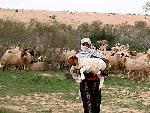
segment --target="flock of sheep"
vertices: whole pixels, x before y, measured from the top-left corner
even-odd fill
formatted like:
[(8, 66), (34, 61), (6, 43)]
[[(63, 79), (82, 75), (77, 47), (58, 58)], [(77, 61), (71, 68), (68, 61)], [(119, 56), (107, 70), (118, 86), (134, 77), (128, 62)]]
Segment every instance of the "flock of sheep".
[(33, 56), (32, 52), (29, 52), (25, 49), (21, 49), (18, 47), (13, 47), (15, 48), (8, 49), (1, 58), (1, 64), (3, 67), (3, 71), (10, 69), (13, 67), (15, 67), (16, 70), (22, 69), (23, 70), (43, 70), (43, 62), (32, 62), (33, 60)]
[(150, 79), (150, 49), (149, 49), (145, 52), (138, 53), (135, 51), (130, 51), (128, 43), (127, 45), (122, 45), (119, 43), (118, 43), (108, 51), (107, 50), (108, 45), (108, 41), (104, 40), (100, 41), (97, 41), (101, 46), (98, 51), (103, 52), (104, 56), (105, 54), (106, 59), (108, 59), (111, 65), (112, 70), (113, 69), (116, 68), (120, 68), (124, 69), (124, 72), (127, 76), (132, 78), (133, 79), (138, 79), (142, 80), (146, 79)]
[[(128, 43), (127, 45), (122, 45), (118, 43), (115, 46), (108, 50), (107, 48), (108, 46), (108, 41), (104, 40), (97, 41), (97, 43), (101, 45), (99, 49), (96, 50), (102, 53), (103, 53), (107, 60), (110, 62), (111, 66), (111, 70), (117, 69), (120, 68), (124, 69), (124, 73), (126, 73), (127, 77), (132, 77), (133, 79), (137, 78), (141, 80), (148, 79), (150, 79), (150, 50), (149, 48), (146, 52), (138, 53), (135, 51), (130, 51)], [(7, 50), (1, 58), (0, 63), (1, 61), (1, 65), (3, 65), (3, 70), (9, 69), (13, 66), (14, 68), (14, 65), (17, 71), (17, 69), (30, 70), (44, 70), (44, 63), (42, 62), (36, 62), (32, 59), (34, 59), (34, 53), (24, 49), (20, 49), (19, 47), (14, 47), (12, 48)], [(67, 60), (70, 55), (75, 55), (77, 51), (73, 50), (63, 50), (61, 53), (59, 48), (57, 48), (57, 51), (54, 51), (62, 55), (60, 55), (59, 66), (61, 68), (69, 66)], [(40, 48), (37, 48), (37, 51), (40, 51)], [(40, 56), (39, 59), (42, 57), (44, 56)]]

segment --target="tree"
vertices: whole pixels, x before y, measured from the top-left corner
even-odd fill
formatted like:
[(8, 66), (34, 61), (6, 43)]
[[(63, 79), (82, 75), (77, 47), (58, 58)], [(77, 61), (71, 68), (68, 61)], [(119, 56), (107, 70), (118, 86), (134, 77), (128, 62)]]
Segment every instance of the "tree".
[(149, 20), (150, 22), (150, 15), (149, 17), (150, 11), (150, 1), (146, 2), (146, 3), (143, 7), (144, 10), (146, 14), (145, 15), (145, 19)]
[(150, 1), (146, 2), (146, 3), (143, 7), (144, 11), (146, 12), (150, 12)]

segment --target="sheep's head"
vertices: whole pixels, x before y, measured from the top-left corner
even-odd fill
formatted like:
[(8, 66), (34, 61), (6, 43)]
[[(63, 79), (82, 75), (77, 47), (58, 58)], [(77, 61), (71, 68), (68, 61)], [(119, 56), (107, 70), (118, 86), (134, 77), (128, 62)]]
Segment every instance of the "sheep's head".
[(22, 50), (21, 53), (21, 58), (23, 58), (23, 57), (28, 55), (26, 51)]
[(122, 46), (120, 45), (122, 44), (119, 43), (115, 44), (115, 46)]
[(137, 56), (137, 52), (135, 51), (129, 51), (129, 54), (132, 56)]
[(108, 41), (106, 40), (98, 40), (97, 43), (104, 46), (108, 45)]
[(70, 56), (69, 58), (68, 56), (67, 62), (68, 62), (70, 66), (77, 66), (78, 64), (78, 58), (75, 56)]

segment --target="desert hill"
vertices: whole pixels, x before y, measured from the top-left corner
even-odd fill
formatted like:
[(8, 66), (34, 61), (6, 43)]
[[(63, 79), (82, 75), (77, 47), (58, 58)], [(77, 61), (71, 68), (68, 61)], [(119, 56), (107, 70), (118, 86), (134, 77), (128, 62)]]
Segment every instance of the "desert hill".
[(31, 21), (31, 19), (33, 19), (39, 22), (43, 22), (45, 23), (50, 22), (55, 20), (59, 22), (64, 23), (68, 25), (71, 25), (76, 28), (79, 25), (85, 22), (90, 23), (94, 21), (100, 21), (104, 24), (115, 24), (113, 25), (120, 24), (125, 22), (129, 22), (127, 23), (133, 26), (135, 21), (145, 21), (149, 24), (150, 23), (146, 18), (146, 16), (137, 14), (123, 14), (111, 13), (107, 13), (89, 12), (78, 12), (60, 11), (55, 11), (37, 10), (32, 10), (14, 9), (0, 9), (0, 19), (7, 19), (14, 20), (27, 23)]

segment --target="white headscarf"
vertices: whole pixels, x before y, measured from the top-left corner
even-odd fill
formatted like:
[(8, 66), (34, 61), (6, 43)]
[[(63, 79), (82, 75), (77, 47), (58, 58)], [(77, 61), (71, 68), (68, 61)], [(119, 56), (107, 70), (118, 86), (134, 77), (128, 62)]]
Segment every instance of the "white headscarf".
[(81, 44), (84, 44), (82, 43), (87, 42), (89, 44), (91, 44), (91, 40), (88, 38), (84, 38), (81, 40)]
[[(100, 53), (96, 51), (95, 47), (91, 44), (91, 40), (88, 38), (84, 38), (81, 40), (81, 51), (77, 54), (75, 55), (79, 58), (87, 57), (85, 58), (91, 58), (92, 55), (98, 58), (104, 58), (103, 54)], [(85, 42), (86, 42), (92, 46), (89, 48), (87, 46), (83, 46), (82, 44)]]
[(86, 42), (91, 45), (91, 40), (88, 38), (84, 38), (81, 40), (81, 50), (84, 52), (90, 52), (91, 50), (91, 48), (86, 47), (88, 46), (83, 46), (82, 44)]

